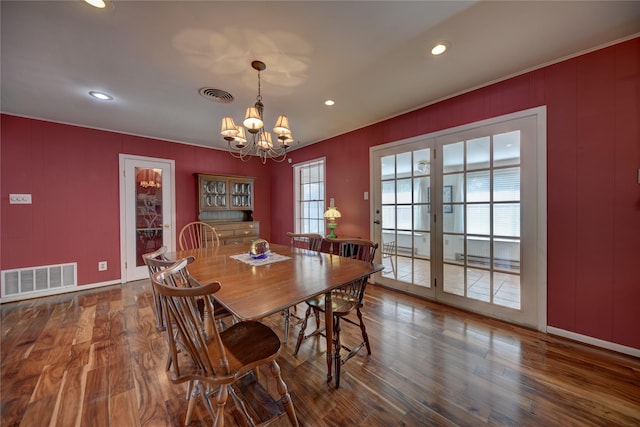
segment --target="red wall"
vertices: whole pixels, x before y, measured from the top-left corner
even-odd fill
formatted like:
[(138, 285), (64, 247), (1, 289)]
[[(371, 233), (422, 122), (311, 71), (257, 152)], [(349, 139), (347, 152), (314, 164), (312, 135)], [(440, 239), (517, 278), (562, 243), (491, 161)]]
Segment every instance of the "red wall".
[[(123, 153), (175, 160), (176, 216), (176, 230), (180, 230), (184, 224), (197, 219), (195, 172), (256, 176), (254, 220), (261, 221), (261, 235), (270, 236), (270, 172), (256, 160), (244, 163), (234, 159), (226, 152), (103, 131), (10, 116), (1, 115), (1, 172), (2, 204), (1, 225), (2, 229), (0, 258), (2, 270), (16, 268), (72, 262), (78, 262), (78, 283), (82, 285), (121, 279), (119, 266), (103, 272), (97, 272), (97, 261), (106, 260), (111, 267), (120, 265), (119, 153)], [(9, 205), (10, 193), (31, 193), (33, 198), (33, 205)]]
[[(548, 253), (548, 325), (565, 330), (635, 348), (640, 348), (640, 188), (637, 178), (640, 164), (640, 37), (629, 41), (516, 77), (293, 152), (291, 157), (295, 163), (326, 156), (327, 197), (332, 197), (344, 215), (339, 224), (340, 234), (370, 236), (369, 202), (363, 200), (363, 191), (369, 191), (369, 147), (407, 138), (542, 105), (547, 105)], [(273, 241), (285, 242), (284, 233), (293, 229), (293, 178), (290, 165), (272, 165), (272, 199), (280, 217), (272, 223)]]
[[(341, 234), (369, 237), (369, 203), (362, 196), (369, 188), (369, 147), (538, 106), (547, 105), (548, 253), (548, 325), (632, 348), (640, 348), (640, 185), (636, 182), (640, 160), (640, 37), (635, 39), (519, 76), (290, 153), (294, 163), (325, 156), (327, 161), (327, 196), (335, 198), (336, 205), (345, 213), (338, 228)], [(4, 269), (77, 261), (79, 283), (86, 284), (119, 279), (118, 269), (96, 272), (97, 261), (106, 259), (111, 265), (119, 265), (118, 153), (176, 159), (177, 228), (196, 217), (194, 171), (256, 176), (256, 219), (261, 221), (261, 236), (276, 243), (286, 243), (285, 232), (293, 230), (293, 176), (290, 163), (270, 163), (264, 166), (255, 161), (245, 164), (231, 158), (228, 153), (185, 145), (3, 115), (0, 142), (2, 190), (0, 266)], [(34, 205), (8, 206), (8, 193), (33, 193)]]

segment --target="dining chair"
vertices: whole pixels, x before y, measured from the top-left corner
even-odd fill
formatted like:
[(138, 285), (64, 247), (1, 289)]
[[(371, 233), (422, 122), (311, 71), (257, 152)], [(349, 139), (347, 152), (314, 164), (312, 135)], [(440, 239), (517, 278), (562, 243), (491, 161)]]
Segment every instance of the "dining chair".
[[(153, 274), (166, 268), (174, 264), (176, 260), (168, 260), (165, 256), (168, 247), (164, 246), (155, 251), (141, 256), (148, 268), (150, 279)], [(190, 273), (186, 267), (178, 274), (171, 277), (171, 284), (176, 287), (191, 287), (193, 283), (189, 281)], [(157, 322), (157, 328), (160, 332), (165, 329), (163, 314), (163, 308), (159, 298), (152, 285), (152, 290), (154, 298), (154, 310), (156, 314)], [(232, 314), (219, 304), (215, 302), (214, 307), (218, 328), (224, 328), (224, 318), (230, 318), (234, 321)], [(186, 258), (187, 264), (191, 264), (196, 259), (191, 256)]]
[(388, 258), (390, 261), (393, 275), (395, 276), (396, 271), (395, 266), (394, 259), (396, 255), (397, 248), (395, 240), (389, 241), (383, 244), (382, 251), (382, 259)]
[(219, 237), (214, 227), (204, 222), (198, 221), (187, 223), (182, 229), (179, 234), (179, 244), (181, 250), (186, 250), (200, 248), (206, 248), (220, 246)]
[[(371, 355), (371, 350), (368, 337), (362, 315), (361, 310), (364, 304), (364, 295), (369, 276), (365, 276), (349, 283), (332, 292), (331, 296), (333, 315), (333, 335), (335, 374), (335, 385), (339, 388), (341, 366), (358, 352), (362, 347), (366, 347), (367, 353)], [(368, 262), (373, 262), (378, 244), (369, 240), (363, 239), (327, 238), (326, 241), (330, 243), (340, 256), (352, 258)], [(308, 306), (299, 333), (294, 353), (297, 354), (303, 341), (308, 338), (318, 335), (325, 335), (320, 323), (320, 313), (325, 311), (325, 295), (320, 295), (306, 301)], [(343, 344), (340, 337), (341, 327), (341, 320), (360, 327), (362, 342), (351, 349)], [(316, 330), (308, 335), (304, 335), (311, 312), (315, 314)], [(341, 348), (349, 352), (343, 359), (341, 356)], [(347, 317), (355, 311), (357, 319)]]
[[(299, 233), (287, 232), (286, 234), (290, 239), (290, 244), (292, 248), (297, 248), (306, 249), (317, 252), (319, 251), (323, 240), (323, 235), (312, 233)], [(291, 316), (295, 317), (298, 321), (297, 324), (303, 320), (295, 314), (297, 311), (297, 306), (293, 306), (294, 313), (291, 313), (291, 307), (288, 308), (282, 311), (285, 321), (285, 329), (283, 342), (287, 344), (289, 333)]]
[[(179, 288), (172, 285), (172, 277), (180, 274), (187, 267), (188, 259), (182, 259), (168, 268), (153, 274), (152, 283), (163, 304), (167, 339), (170, 357), (174, 362), (168, 376), (173, 383), (178, 384), (189, 382), (199, 388), (197, 395), (201, 396), (207, 409), (213, 418), (213, 426), (224, 426), (224, 407), (230, 394), (240, 410), (246, 418), (249, 425), (255, 425), (243, 401), (232, 386), (245, 376), (263, 365), (268, 365), (275, 380), (275, 387), (280, 397), (280, 402), (287, 414), (291, 425), (298, 426), (295, 410), (286, 385), (281, 376), (280, 368), (276, 361), (281, 349), (281, 342), (276, 333), (269, 327), (257, 321), (240, 321), (222, 331), (212, 326), (215, 322), (215, 317), (205, 318), (199, 308), (199, 301), (204, 301), (205, 310), (213, 313), (214, 295), (222, 286), (217, 281), (202, 286), (194, 277), (189, 277), (192, 287)], [(191, 399), (189, 405), (187, 418), (189, 422), (195, 399)]]

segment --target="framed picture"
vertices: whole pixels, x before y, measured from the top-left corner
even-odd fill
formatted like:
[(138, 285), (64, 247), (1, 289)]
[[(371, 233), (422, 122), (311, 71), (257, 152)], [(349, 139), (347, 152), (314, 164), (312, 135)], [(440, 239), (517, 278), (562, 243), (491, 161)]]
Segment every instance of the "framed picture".
[(443, 212), (446, 213), (451, 213), (453, 212), (452, 199), (452, 186), (450, 185), (445, 185), (443, 188)]

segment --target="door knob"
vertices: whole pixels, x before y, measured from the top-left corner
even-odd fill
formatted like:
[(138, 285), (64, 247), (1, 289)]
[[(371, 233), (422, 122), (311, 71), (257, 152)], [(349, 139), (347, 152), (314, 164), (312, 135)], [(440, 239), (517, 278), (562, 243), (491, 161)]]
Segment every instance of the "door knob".
[(170, 228), (170, 224), (164, 224), (164, 226), (163, 224), (164, 228)]
[(375, 219), (374, 224), (379, 224), (377, 225), (381, 224), (381, 221), (380, 220), (376, 220)]

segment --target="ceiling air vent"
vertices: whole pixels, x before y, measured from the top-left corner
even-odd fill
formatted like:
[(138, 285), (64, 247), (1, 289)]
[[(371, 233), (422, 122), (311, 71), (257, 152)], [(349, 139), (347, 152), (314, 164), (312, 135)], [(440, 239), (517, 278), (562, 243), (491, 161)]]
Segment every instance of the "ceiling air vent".
[(214, 102), (223, 103), (229, 103), (233, 101), (234, 97), (229, 93), (223, 90), (212, 88), (204, 87), (199, 90), (200, 95), (209, 100)]

